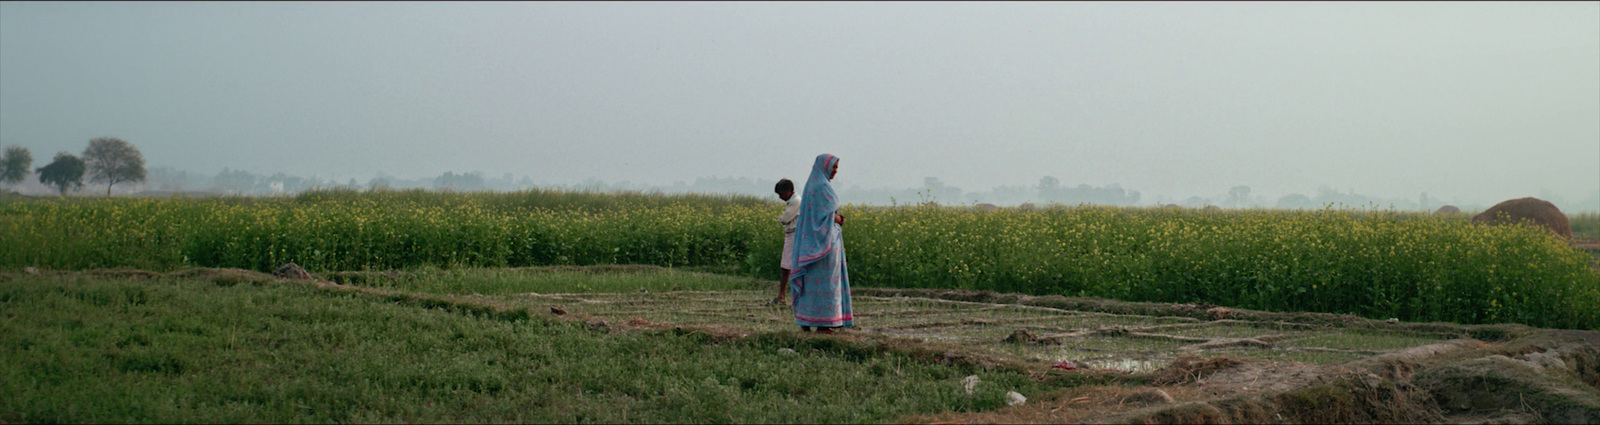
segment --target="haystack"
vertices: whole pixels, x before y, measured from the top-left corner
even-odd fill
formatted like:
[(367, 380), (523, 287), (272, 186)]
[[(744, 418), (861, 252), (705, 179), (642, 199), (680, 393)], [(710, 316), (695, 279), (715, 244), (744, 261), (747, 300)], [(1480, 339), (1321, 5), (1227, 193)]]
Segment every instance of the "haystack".
[(299, 266), (293, 263), (287, 263), (282, 266), (273, 272), (272, 275), (280, 278), (291, 279), (311, 279), (313, 278), (309, 273)]
[(1443, 205), (1433, 213), (1436, 214), (1460, 214), (1461, 212), (1459, 208), (1455, 206), (1451, 205)]
[(1471, 222), (1495, 225), (1520, 222), (1526, 220), (1543, 227), (1552, 233), (1570, 239), (1572, 235), (1568, 218), (1552, 203), (1532, 197), (1528, 197), (1505, 201), (1495, 205), (1474, 217)]

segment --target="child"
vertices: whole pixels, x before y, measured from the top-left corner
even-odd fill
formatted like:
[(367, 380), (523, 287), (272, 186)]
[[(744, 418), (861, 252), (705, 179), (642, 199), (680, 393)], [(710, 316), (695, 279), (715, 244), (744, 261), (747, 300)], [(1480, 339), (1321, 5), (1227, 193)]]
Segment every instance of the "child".
[(794, 186), (792, 181), (786, 178), (778, 181), (775, 187), (775, 193), (786, 203), (784, 212), (779, 216), (779, 222), (784, 228), (785, 234), (780, 263), (783, 277), (779, 286), (779, 296), (768, 304), (779, 305), (787, 303), (789, 285), (788, 280), (793, 264), (793, 243), (797, 220), (799, 213), (800, 199), (794, 196)]

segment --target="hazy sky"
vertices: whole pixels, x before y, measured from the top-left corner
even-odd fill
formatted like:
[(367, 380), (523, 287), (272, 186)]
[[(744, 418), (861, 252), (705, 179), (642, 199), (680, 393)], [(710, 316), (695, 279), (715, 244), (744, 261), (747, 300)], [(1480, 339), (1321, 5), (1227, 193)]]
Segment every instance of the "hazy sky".
[(1150, 196), (1220, 195), (1236, 184), (1252, 186), (1255, 195), (1313, 194), (1319, 185), (1376, 196), (1495, 201), (1550, 191), (1576, 201), (1600, 189), (1600, 2), (1512, 3), (1151, 3), (837, 3), (457, 3), (25, 3), (0, 1), (0, 144), (27, 146), (40, 167), (57, 151), (81, 152), (93, 136), (121, 137), (141, 149), (148, 164), (210, 174), (228, 168), (365, 181), (380, 172), (409, 179), (476, 170), (492, 177), (510, 173), (550, 185), (589, 179), (666, 184), (710, 176), (803, 179), (817, 153), (841, 156), (840, 184), (868, 187), (919, 187), (928, 175), (973, 192), (1001, 185), (1034, 185), (1047, 174), (1069, 185), (1117, 183)]

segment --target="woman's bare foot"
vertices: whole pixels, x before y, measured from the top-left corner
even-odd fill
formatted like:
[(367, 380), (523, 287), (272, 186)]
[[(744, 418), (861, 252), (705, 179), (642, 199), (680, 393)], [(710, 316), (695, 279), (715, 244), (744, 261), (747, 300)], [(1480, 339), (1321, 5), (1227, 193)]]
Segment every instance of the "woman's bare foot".
[(816, 332), (816, 333), (823, 334), (834, 334), (836, 331), (832, 328), (818, 328)]

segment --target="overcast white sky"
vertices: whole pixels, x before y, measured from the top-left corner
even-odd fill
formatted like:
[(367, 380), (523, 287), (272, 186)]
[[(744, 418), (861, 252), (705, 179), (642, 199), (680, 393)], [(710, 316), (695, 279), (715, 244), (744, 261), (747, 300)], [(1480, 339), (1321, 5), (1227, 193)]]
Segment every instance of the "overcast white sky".
[(0, 144), (28, 147), (40, 167), (57, 151), (81, 152), (91, 137), (116, 136), (137, 145), (150, 165), (211, 174), (224, 168), (365, 180), (381, 172), (409, 179), (476, 170), (495, 177), (507, 172), (553, 185), (593, 178), (665, 184), (703, 177), (804, 178), (815, 155), (826, 152), (841, 156), (840, 184), (868, 187), (919, 187), (929, 175), (970, 191), (1001, 185), (1036, 185), (1041, 176), (1054, 175), (1065, 185), (1117, 183), (1150, 196), (1216, 195), (1241, 184), (1270, 199), (1289, 193), (1313, 193), (1319, 185), (1384, 197), (1463, 199), (1487, 203), (1549, 191), (1576, 201), (1600, 189), (1600, 2), (1066, 3), (730, 3), (320, 3), (0, 3)]

